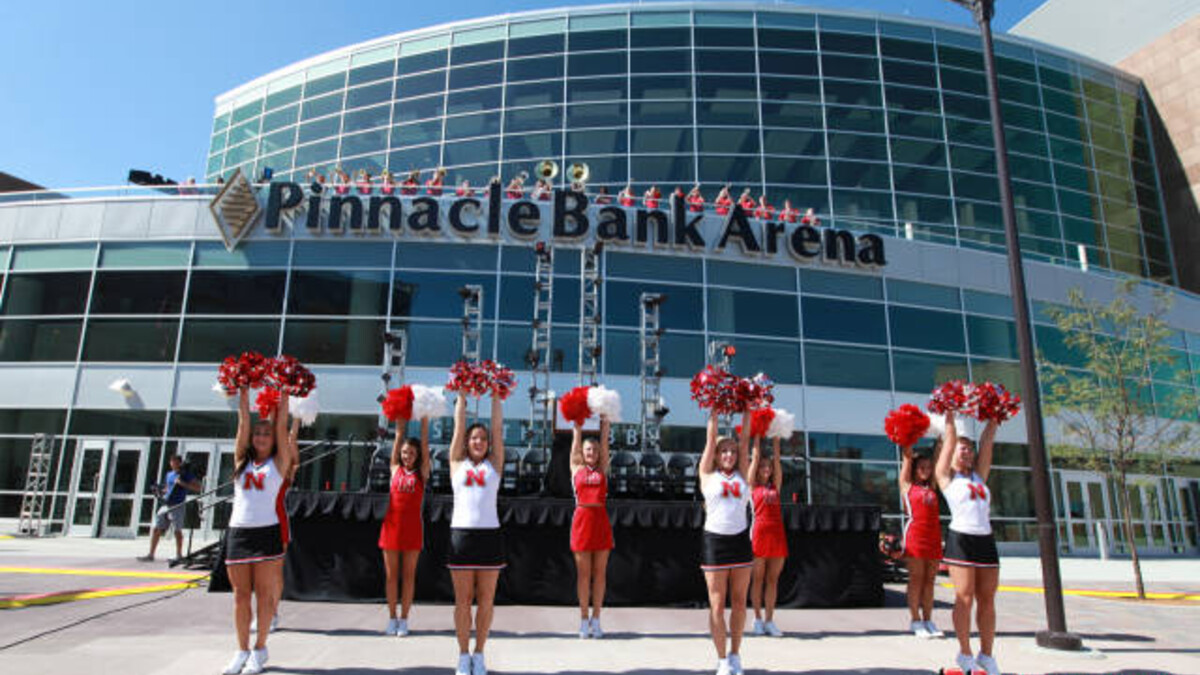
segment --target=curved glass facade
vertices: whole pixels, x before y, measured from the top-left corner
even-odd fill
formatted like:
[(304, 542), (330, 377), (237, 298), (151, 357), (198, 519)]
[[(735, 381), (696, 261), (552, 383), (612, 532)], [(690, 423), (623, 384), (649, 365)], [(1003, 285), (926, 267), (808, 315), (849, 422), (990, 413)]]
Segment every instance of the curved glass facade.
[[(278, 72), (219, 98), (208, 162), (209, 180), (241, 168), (256, 175), (269, 166), (277, 177), (302, 179), (310, 169), (327, 171), (340, 164), (347, 172), (447, 168), (447, 181), (483, 184), (494, 174), (508, 178), (544, 159), (589, 164), (592, 188), (688, 187), (698, 182), (710, 201), (724, 184), (819, 212), (825, 221), (857, 229), (896, 233), (909, 222), (917, 239), (995, 250), (1004, 248), (979, 37), (972, 30), (892, 19), (795, 11), (776, 6), (722, 10), (720, 5), (657, 5), (534, 13), (417, 31), (358, 45)], [(997, 39), (998, 63), (1018, 223), (1027, 256), (1059, 262), (1078, 261), (1082, 249), (1089, 264), (1170, 283), (1175, 280), (1139, 83), (1123, 73), (1003, 36)]]

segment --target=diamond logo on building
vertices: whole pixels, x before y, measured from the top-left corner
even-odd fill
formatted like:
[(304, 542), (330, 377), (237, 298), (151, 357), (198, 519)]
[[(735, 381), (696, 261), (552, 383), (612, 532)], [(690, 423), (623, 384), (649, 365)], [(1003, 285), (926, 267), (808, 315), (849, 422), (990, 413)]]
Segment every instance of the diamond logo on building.
[(237, 245), (252, 229), (261, 214), (261, 209), (256, 196), (255, 189), (238, 169), (226, 183), (210, 204), (210, 210), (228, 250), (232, 251)]

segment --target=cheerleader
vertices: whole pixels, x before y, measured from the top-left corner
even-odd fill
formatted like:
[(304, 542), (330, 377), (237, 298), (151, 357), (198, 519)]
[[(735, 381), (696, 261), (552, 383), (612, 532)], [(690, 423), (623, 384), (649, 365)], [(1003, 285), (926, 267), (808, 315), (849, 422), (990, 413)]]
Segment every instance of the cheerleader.
[(695, 185), (688, 194), (686, 198), (690, 212), (696, 213), (703, 212), (704, 208), (704, 199), (701, 193), (699, 185)]
[[(298, 438), (301, 420), (293, 418), (288, 436), (288, 441), (297, 459), (281, 486), (279, 500), (281, 505), (285, 503), (287, 492), (294, 483), (299, 466), (299, 459)], [(278, 629), (281, 617), (279, 610), (284, 584), (284, 565), (280, 565), (278, 569), (279, 581), (279, 593), (275, 596), (274, 609), (269, 625), (269, 632), (274, 634)], [(281, 507), (280, 512), (284, 554), (286, 560), (286, 551), (291, 539), (290, 521), (285, 509)], [(252, 634), (257, 631), (257, 615), (249, 627)]]
[[(294, 446), (288, 441), (288, 396), (281, 396), (273, 419), (251, 423), (248, 390), (243, 388), (239, 391), (238, 428), (235, 442), (234, 499), (226, 536), (225, 564), (234, 594), (234, 620), (239, 649), (223, 672), (227, 675), (263, 672), (268, 660), (267, 639), (279, 593), (284, 553), (286, 520), (281, 518), (284, 481), (298, 461)], [(253, 613), (251, 597), (256, 597), (258, 619), (254, 647), (250, 650), (250, 625)]]
[[(613, 535), (606, 508), (607, 488), (607, 475), (609, 467), (609, 420), (601, 415), (599, 438), (584, 438), (579, 423), (574, 426), (570, 463), (576, 506), (572, 522), (570, 547), (575, 559), (577, 570), (577, 589), (581, 616), (579, 638), (603, 638), (600, 616), (605, 591), (607, 562), (613, 545)], [(590, 598), (591, 618), (588, 612)]]
[(730, 194), (730, 188), (726, 184), (720, 191), (714, 202), (716, 214), (723, 216), (728, 215), (733, 205), (733, 201)]
[[(960, 650), (956, 663), (965, 673), (975, 669), (983, 669), (990, 675), (1000, 675), (999, 667), (992, 655), (996, 621), (994, 600), (999, 578), (999, 559), (990, 522), (990, 491), (986, 484), (993, 456), (994, 439), (998, 426), (996, 421), (988, 421), (980, 437), (978, 449), (972, 440), (957, 433), (953, 412), (947, 412), (942, 446), (936, 464), (935, 477), (949, 507), (951, 518), (943, 560), (948, 565), (956, 596), (952, 616)], [(970, 642), (971, 605), (976, 605), (976, 623), (980, 638), (980, 652), (973, 657)]]
[[(705, 575), (709, 598), (709, 627), (718, 657), (717, 675), (739, 675), (743, 672), (739, 653), (745, 622), (747, 596), (754, 556), (749, 536), (747, 505), (750, 499), (750, 489), (744, 477), (748, 470), (748, 452), (750, 428), (750, 417), (748, 412), (743, 418), (742, 433), (738, 439), (718, 436), (718, 420), (715, 414), (709, 419), (705, 449), (699, 463), (700, 484), (705, 504), (705, 516), (702, 569)], [(731, 608), (728, 625), (725, 620), (724, 609), (727, 597)], [(726, 650), (726, 634), (730, 636), (728, 654)]]
[[(775, 438), (773, 444), (773, 457), (768, 461), (762, 458), (761, 438), (755, 438), (749, 474), (751, 478), (753, 513), (753, 526), (751, 535), (754, 557), (751, 591), (751, 598), (755, 616), (753, 627), (753, 634), (780, 637), (784, 634), (774, 623), (773, 618), (778, 589), (778, 581), (788, 554), (786, 538), (782, 518), (780, 492), (782, 481), (781, 454), (781, 439)], [(765, 621), (761, 610), (765, 604)]]
[[(386, 595), (389, 614), (389, 620), (384, 635), (408, 636), (408, 617), (414, 594), (417, 563), (423, 545), (422, 500), (430, 473), (429, 422), (425, 417), (420, 424), (420, 438), (403, 438), (402, 434), (407, 424), (407, 420), (397, 420), (397, 431), (391, 455), (391, 472), (389, 505), (382, 525), (378, 544), (382, 552), (386, 574)], [(402, 589), (400, 618), (396, 612), (398, 582)]]
[(934, 584), (942, 554), (941, 528), (939, 520), (939, 499), (933, 482), (934, 459), (924, 453), (915, 457), (912, 446), (902, 447), (902, 462), (899, 478), (899, 487), (909, 519), (904, 528), (904, 554), (908, 571), (907, 597), (910, 614), (910, 628), (917, 637), (926, 638), (943, 636), (932, 620)]
[[(453, 496), (448, 562), (455, 594), (454, 622), (460, 653), (455, 675), (486, 675), (484, 650), (492, 621), (495, 591), (500, 570), (506, 566), (503, 538), (498, 519), (497, 500), (504, 465), (503, 418), (500, 398), (493, 394), (490, 429), (495, 432), (494, 438), (484, 424), (466, 425), (466, 396), (459, 395), (455, 407), (455, 424), (450, 449), (450, 474)], [(475, 651), (471, 654), (469, 647), (472, 624), (475, 628)], [(473, 622), (471, 612), (473, 600), (478, 605)]]

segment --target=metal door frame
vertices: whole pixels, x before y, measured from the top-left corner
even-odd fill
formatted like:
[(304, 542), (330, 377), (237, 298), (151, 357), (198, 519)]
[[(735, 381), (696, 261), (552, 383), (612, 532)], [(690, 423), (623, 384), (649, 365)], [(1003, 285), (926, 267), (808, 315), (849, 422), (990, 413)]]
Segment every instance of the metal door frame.
[(106, 470), (104, 482), (103, 509), (102, 513), (104, 517), (98, 529), (99, 536), (107, 538), (136, 538), (140, 524), (140, 518), (145, 492), (145, 482), (148, 469), (150, 444), (149, 439), (110, 439), (107, 466), (114, 466), (119, 452), (137, 452), (139, 456), (137, 475), (134, 486), (134, 492), (130, 495), (132, 499), (130, 520), (130, 524), (125, 528), (109, 527), (106, 523), (113, 495), (113, 485), (115, 478), (115, 471)]
[[(1060, 471), (1064, 521), (1066, 525), (1066, 543), (1070, 552), (1080, 554), (1096, 554), (1100, 552), (1100, 544), (1097, 540), (1096, 526), (1098, 522), (1105, 533), (1107, 552), (1114, 550), (1113, 531), (1113, 516), (1107, 482), (1103, 476), (1092, 472), (1064, 470)], [(1069, 486), (1070, 482), (1079, 483), (1083, 502), (1083, 521), (1073, 518), (1071, 511)], [(1101, 490), (1103, 518), (1098, 520), (1092, 514), (1091, 494), (1088, 488), (1088, 484), (1098, 484)], [(1087, 536), (1087, 547), (1076, 545), (1072, 526), (1083, 523)]]
[[(106, 491), (108, 461), (113, 442), (109, 439), (97, 438), (77, 438), (72, 464), (71, 477), (68, 489), (67, 505), (64, 524), (64, 535), (72, 537), (96, 537), (103, 517)], [(82, 492), (95, 500), (93, 519), (86, 532), (76, 530), (83, 527), (74, 525), (74, 517), (77, 501), (81, 497), (79, 489), (83, 464), (83, 458), (86, 453), (97, 449), (101, 450), (101, 462), (96, 490)]]
[[(232, 455), (234, 451), (234, 444), (230, 442), (220, 442), (209, 440), (180, 440), (178, 451), (186, 463), (189, 453), (203, 453), (208, 455), (207, 470), (202, 485), (202, 493), (207, 493), (217, 488), (223, 482), (220, 473), (222, 457), (227, 454)], [(210, 506), (222, 498), (214, 493), (199, 500), (201, 508), (200, 523), (197, 533), (202, 540), (214, 539), (216, 535), (213, 525), (216, 510)]]

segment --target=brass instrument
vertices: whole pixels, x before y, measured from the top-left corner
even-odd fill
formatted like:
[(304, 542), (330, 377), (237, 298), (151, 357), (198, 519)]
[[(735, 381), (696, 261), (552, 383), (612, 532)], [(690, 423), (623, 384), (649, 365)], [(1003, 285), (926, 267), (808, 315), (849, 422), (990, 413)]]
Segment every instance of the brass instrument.
[(559, 174), (559, 165), (553, 160), (547, 159), (542, 161), (537, 165), (536, 172), (540, 180), (551, 181)]
[(577, 162), (571, 164), (567, 170), (567, 174), (572, 183), (586, 184), (590, 176), (590, 167), (585, 163)]

